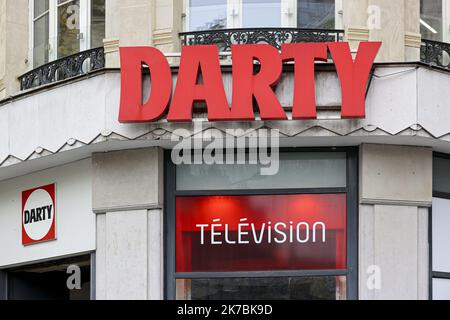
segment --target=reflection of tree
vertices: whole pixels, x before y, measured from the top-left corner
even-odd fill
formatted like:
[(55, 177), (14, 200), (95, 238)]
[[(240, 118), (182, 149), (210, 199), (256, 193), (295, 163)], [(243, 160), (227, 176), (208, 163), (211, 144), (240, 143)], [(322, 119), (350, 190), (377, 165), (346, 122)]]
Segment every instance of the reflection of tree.
[(210, 22), (206, 22), (204, 25), (197, 28), (197, 31), (208, 30), (215, 30), (222, 29), (226, 28), (226, 18), (224, 17), (222, 18), (217, 18)]
[(92, 9), (91, 16), (91, 48), (99, 47), (103, 46), (103, 40), (105, 36), (105, 0), (93, 0), (91, 5)]
[[(62, 58), (75, 53), (79, 52), (80, 48), (79, 43), (79, 17), (74, 17), (73, 14), (79, 14), (79, 0), (74, 2), (63, 5), (58, 8), (58, 58)], [(74, 11), (69, 9), (74, 6), (78, 6), (78, 10)]]
[(299, 0), (298, 5), (298, 26), (305, 28), (316, 28), (335, 29), (335, 6), (334, 1), (327, 0), (323, 2), (320, 2), (308, 0)]

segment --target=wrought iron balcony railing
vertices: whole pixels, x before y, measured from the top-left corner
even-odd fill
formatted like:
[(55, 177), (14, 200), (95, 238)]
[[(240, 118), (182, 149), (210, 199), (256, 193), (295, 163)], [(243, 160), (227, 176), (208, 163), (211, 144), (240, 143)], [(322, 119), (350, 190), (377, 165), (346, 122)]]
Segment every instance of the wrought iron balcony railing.
[(101, 69), (105, 67), (104, 48), (100, 47), (84, 51), (56, 60), (32, 70), (19, 77), (19, 79), (21, 86), (21, 90), (25, 90), (37, 87), (54, 82), (71, 78), (81, 75), (90, 73), (90, 72)]
[(448, 43), (441, 42), (430, 40), (422, 40), (421, 52), (420, 56), (421, 62), (434, 66), (441, 67), (441, 68), (450, 69), (450, 44)]
[(279, 28), (242, 28), (240, 29), (226, 29), (186, 32), (180, 33), (181, 40), (183, 45), (206, 45), (215, 44), (219, 46), (219, 50), (225, 52), (231, 50), (231, 45), (238, 44), (269, 44), (279, 49), (283, 43), (316, 42), (337, 42), (343, 40), (344, 30), (318, 29)]

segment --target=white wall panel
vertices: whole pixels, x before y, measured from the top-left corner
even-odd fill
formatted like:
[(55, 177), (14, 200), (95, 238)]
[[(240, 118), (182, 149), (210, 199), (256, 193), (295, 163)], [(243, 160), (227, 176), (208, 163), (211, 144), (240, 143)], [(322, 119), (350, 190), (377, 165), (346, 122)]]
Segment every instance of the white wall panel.
[(450, 88), (450, 77), (448, 73), (429, 70), (422, 68), (418, 70), (418, 87), (420, 88), (418, 98), (418, 113), (419, 123), (430, 132), (433, 136), (438, 137), (444, 136), (450, 132), (449, 124), (450, 120), (450, 106), (448, 96), (444, 93), (449, 92), (444, 88)]
[(433, 300), (450, 300), (450, 280), (444, 279), (433, 279)]
[(449, 248), (450, 240), (450, 200), (434, 198), (433, 200), (432, 223), (433, 227), (432, 231), (433, 237), (432, 241), (433, 249), (433, 271), (438, 272), (446, 272), (450, 273), (450, 252)]
[(413, 67), (401, 67), (397, 68), (378, 68), (374, 71), (376, 76), (372, 81), (366, 104), (367, 108), (366, 112), (367, 116), (365, 124), (377, 127), (391, 134), (396, 134), (408, 128), (413, 125), (417, 124), (417, 70)]
[[(66, 256), (95, 250), (96, 246), (95, 231), (95, 224), (96, 218), (92, 211), (91, 190), (92, 186), (91, 179), (91, 158), (60, 167), (50, 169), (14, 179), (5, 181), (0, 183), (0, 268), (13, 265), (28, 263), (45, 259)], [(47, 185), (56, 182), (56, 223), (57, 240), (50, 242), (24, 247), (21, 238), (21, 201), (22, 191), (41, 186)]]

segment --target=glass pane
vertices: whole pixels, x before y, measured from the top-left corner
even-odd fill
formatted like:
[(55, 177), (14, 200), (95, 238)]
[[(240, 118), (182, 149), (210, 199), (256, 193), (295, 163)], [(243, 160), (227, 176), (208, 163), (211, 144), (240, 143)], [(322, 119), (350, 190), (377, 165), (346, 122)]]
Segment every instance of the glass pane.
[(214, 279), (180, 279), (176, 280), (176, 295), (178, 300), (346, 300), (346, 277), (331, 277), (301, 278), (287, 277), (285, 278), (236, 278)]
[(49, 10), (49, 0), (34, 0), (34, 18), (38, 17), (44, 13), (45, 12)]
[(442, 0), (420, 0), (421, 26), (421, 33), (423, 38), (430, 40), (443, 41), (442, 28), (443, 30), (443, 23), (442, 19), (443, 15)]
[(34, 34), (33, 55), (33, 62), (34, 68), (38, 67), (49, 62), (49, 14), (46, 14), (35, 21), (33, 30)]
[(176, 197), (176, 272), (210, 272), (308, 270), (346, 269), (346, 194), (323, 194), (307, 195), (232, 196)]
[(433, 260), (433, 271), (438, 272), (450, 272), (450, 253), (449, 249), (450, 239), (450, 200), (433, 198), (432, 222), (433, 230), (432, 228)]
[(332, 153), (312, 152), (302, 153), (293, 152), (291, 153), (281, 153), (278, 174), (271, 176), (267, 176), (261, 175), (261, 165), (239, 165), (235, 164), (231, 165), (227, 164), (219, 165), (183, 165), (177, 166), (177, 190), (218, 190), (261, 189), (313, 188), (338, 187), (346, 187), (346, 153)]
[(103, 41), (105, 37), (105, 0), (92, 0), (91, 5), (91, 48), (103, 47)]
[(58, 49), (57, 53), (59, 59), (76, 53), (80, 51), (80, 42), (79, 38), (80, 30), (80, 9), (79, 0), (70, 1), (66, 3), (62, 0), (58, 0), (59, 3), (64, 2), (64, 4), (58, 6)]
[(297, 24), (299, 28), (316, 28), (335, 29), (335, 0), (297, 0)]
[(439, 157), (435, 157), (433, 165), (433, 192), (443, 192), (450, 193), (450, 159)]
[(433, 300), (450, 300), (450, 280), (444, 279), (433, 279)]
[(189, 31), (209, 30), (222, 29), (226, 28), (227, 24), (227, 0), (191, 0), (189, 10)]
[(281, 27), (281, 0), (243, 0), (243, 20), (242, 18), (243, 27)]

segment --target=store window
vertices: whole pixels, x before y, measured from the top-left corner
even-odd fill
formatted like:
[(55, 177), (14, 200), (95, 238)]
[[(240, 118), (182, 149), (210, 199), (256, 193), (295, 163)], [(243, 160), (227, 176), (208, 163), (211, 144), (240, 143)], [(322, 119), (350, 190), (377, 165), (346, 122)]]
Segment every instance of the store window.
[(56, 59), (62, 58), (92, 48), (102, 46), (103, 39), (105, 36), (105, 0), (30, 0), (30, 6), (32, 14), (33, 26), (30, 37), (33, 51), (30, 57), (34, 68)]
[(173, 165), (168, 152), (166, 169), (167, 185), (167, 220), (165, 224), (167, 232), (167, 295), (169, 299), (273, 299), (340, 300), (356, 298), (356, 192), (356, 175), (351, 164), (356, 158), (353, 152), (285, 152), (280, 155), (280, 169), (277, 175), (266, 178), (258, 174), (259, 165)]
[(302, 28), (322, 28), (333, 29), (342, 27), (342, 0), (185, 0), (187, 17), (186, 24), (186, 30), (193, 31), (211, 30), (231, 28), (295, 27)]
[(434, 195), (433, 204), (430, 216), (431, 220), (431, 270), (432, 298), (435, 300), (450, 300), (450, 254), (448, 250), (448, 245), (450, 241), (450, 155), (436, 155), (434, 159), (434, 178), (433, 187)]

